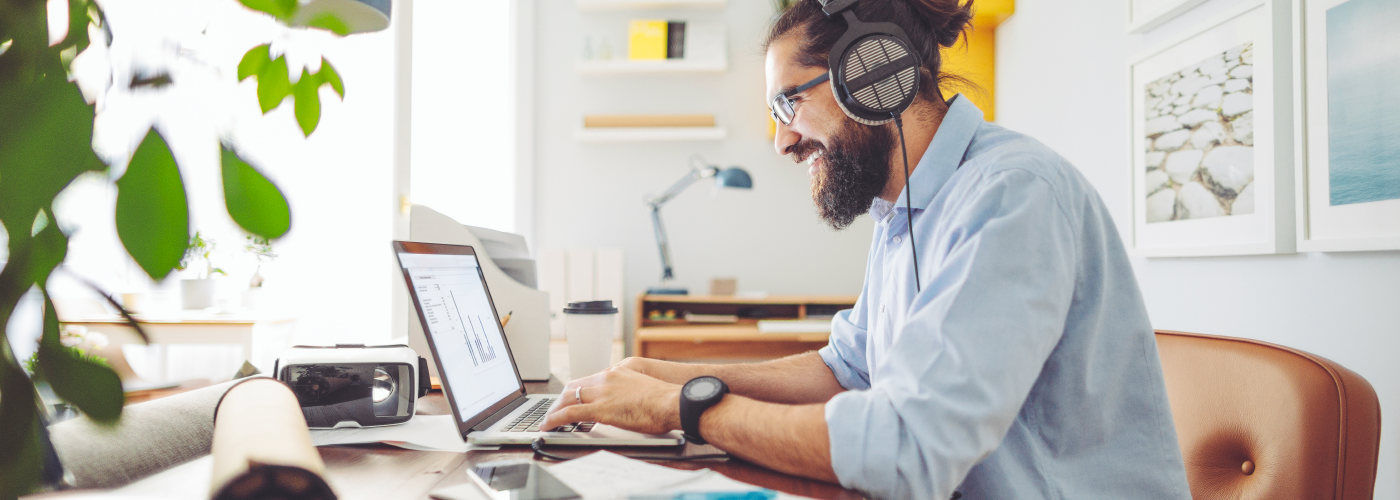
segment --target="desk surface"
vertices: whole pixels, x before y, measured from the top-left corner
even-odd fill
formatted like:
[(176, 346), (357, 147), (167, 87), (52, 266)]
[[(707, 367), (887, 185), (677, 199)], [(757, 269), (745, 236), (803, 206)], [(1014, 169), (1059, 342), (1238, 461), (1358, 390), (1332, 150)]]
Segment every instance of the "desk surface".
[[(468, 482), (465, 471), (477, 463), (510, 459), (530, 459), (534, 453), (526, 446), (508, 446), (496, 451), (472, 451), (465, 454), (408, 450), (384, 445), (354, 445), (350, 446), (330, 446), (318, 448), (327, 468), (327, 478), (343, 500), (399, 498), (426, 498), (429, 491)], [(711, 469), (737, 480), (792, 494), (822, 499), (854, 499), (862, 497), (857, 493), (829, 483), (801, 478), (769, 470), (735, 458), (726, 461), (706, 460), (694, 462), (661, 462), (660, 465), (682, 469)], [(419, 414), (445, 414), (450, 412), (442, 393), (434, 392), (419, 401)], [(553, 378), (547, 383), (526, 383), (528, 393), (559, 392), (563, 384)], [(712, 453), (712, 448), (688, 444), (683, 454)], [(588, 454), (597, 448), (581, 448), (576, 452), (561, 447), (559, 455)], [(639, 452), (638, 448), (611, 449), (622, 455)], [(648, 454), (666, 453), (658, 450), (644, 450)]]

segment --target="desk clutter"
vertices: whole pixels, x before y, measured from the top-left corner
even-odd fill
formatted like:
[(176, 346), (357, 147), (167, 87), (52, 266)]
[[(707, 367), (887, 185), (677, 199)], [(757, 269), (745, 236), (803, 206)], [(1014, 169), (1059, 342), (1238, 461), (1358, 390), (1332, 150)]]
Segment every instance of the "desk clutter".
[(653, 295), (642, 294), (638, 297), (633, 352), (635, 356), (679, 361), (704, 360), (709, 362), (766, 360), (818, 349), (826, 344), (831, 330), (831, 320), (838, 311), (854, 307), (857, 296), (745, 296), (741, 294), (727, 296)]

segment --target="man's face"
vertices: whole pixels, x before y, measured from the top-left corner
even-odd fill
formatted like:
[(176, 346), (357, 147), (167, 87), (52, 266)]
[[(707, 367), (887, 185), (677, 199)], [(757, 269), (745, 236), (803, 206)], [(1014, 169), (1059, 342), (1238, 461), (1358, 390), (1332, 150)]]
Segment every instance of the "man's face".
[[(794, 117), (789, 125), (778, 123), (774, 149), (780, 154), (791, 156), (794, 162), (807, 162), (812, 180), (812, 196), (820, 217), (832, 227), (839, 230), (849, 226), (859, 215), (867, 212), (873, 199), (883, 191), (889, 177), (889, 167), (894, 147), (894, 137), (887, 127), (873, 127), (860, 124), (847, 117), (837, 104), (828, 83), (822, 83), (799, 94), (788, 94), (794, 101)], [(796, 56), (802, 36), (795, 34), (777, 40), (769, 46), (766, 58), (767, 96), (769, 101), (780, 92), (788, 92), (827, 71), (826, 67), (810, 67), (799, 64)]]

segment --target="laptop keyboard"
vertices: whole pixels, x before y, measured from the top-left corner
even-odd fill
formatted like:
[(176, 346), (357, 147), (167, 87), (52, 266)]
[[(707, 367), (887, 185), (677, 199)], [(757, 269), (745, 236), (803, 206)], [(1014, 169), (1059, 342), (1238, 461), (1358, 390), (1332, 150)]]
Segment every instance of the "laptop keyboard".
[[(541, 398), (528, 410), (506, 425), (502, 427), (501, 432), (539, 432), (539, 423), (553, 404), (556, 398)], [(591, 422), (585, 422), (557, 427), (547, 432), (590, 432), (597, 423)]]

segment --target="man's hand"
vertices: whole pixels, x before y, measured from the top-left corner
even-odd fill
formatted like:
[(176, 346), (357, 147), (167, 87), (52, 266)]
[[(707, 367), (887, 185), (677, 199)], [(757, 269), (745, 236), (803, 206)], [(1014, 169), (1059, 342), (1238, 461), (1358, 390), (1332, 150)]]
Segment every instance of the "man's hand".
[(607, 370), (569, 383), (549, 411), (539, 427), (543, 430), (577, 422), (597, 422), (647, 434), (659, 434), (680, 428), (679, 407), (680, 385), (669, 383), (628, 368), (626, 361)]
[(674, 384), (682, 385), (692, 379), (710, 373), (704, 369), (703, 365), (688, 364), (647, 358), (629, 357), (613, 366), (609, 370), (620, 369), (626, 369), (664, 381)]

